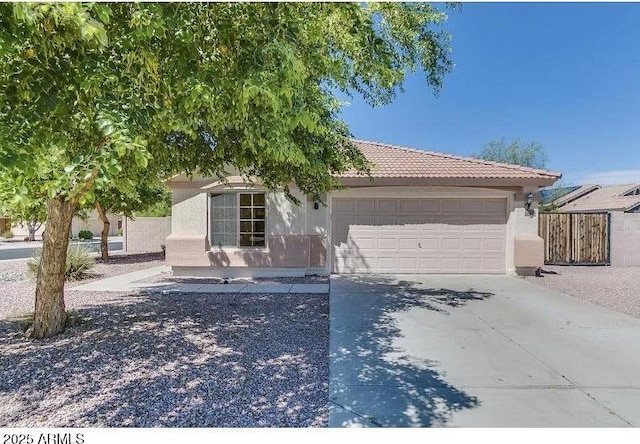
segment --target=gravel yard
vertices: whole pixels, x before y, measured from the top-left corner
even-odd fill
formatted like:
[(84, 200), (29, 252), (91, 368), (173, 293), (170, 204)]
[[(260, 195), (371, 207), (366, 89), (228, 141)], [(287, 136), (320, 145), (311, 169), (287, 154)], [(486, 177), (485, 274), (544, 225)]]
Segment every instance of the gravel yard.
[[(8, 315), (33, 311), (33, 284), (20, 274), (25, 261), (0, 263), (0, 426), (85, 427), (117, 426), (148, 427), (152, 426), (189, 427), (290, 427), (323, 426), (328, 423), (328, 295), (286, 294), (226, 295), (174, 295), (77, 292), (67, 285), (65, 301), (86, 322), (70, 328), (64, 334), (42, 341), (26, 341), (18, 332), (16, 322), (8, 319)], [(100, 264), (94, 269), (105, 277), (162, 264), (160, 258), (141, 261), (123, 258), (111, 264)]]
[(526, 277), (529, 281), (564, 293), (574, 297), (598, 304), (619, 312), (640, 318), (640, 267), (580, 266), (552, 266), (548, 265), (543, 267), (542, 277)]
[[(33, 311), (34, 307), (35, 281), (26, 275), (26, 260), (14, 260), (12, 261), (0, 261), (0, 319), (24, 314)], [(98, 260), (92, 271), (92, 277), (81, 281), (73, 281), (65, 283), (65, 301), (67, 308), (77, 308), (93, 304), (95, 299), (92, 295), (73, 291), (74, 286), (121, 274), (158, 266), (164, 263), (162, 253), (154, 253), (152, 254), (136, 254), (132, 255), (120, 254), (113, 254), (108, 262), (104, 263)]]

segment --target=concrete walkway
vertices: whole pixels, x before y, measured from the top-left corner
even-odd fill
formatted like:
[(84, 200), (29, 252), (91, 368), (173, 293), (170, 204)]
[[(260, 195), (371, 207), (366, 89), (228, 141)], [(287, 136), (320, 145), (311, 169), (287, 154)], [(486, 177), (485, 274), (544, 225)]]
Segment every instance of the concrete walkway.
[(144, 292), (153, 291), (165, 294), (178, 293), (266, 293), (273, 294), (296, 293), (311, 293), (316, 294), (329, 293), (329, 284), (271, 284), (249, 283), (227, 284), (176, 283), (171, 282), (165, 283), (139, 283), (139, 281), (171, 270), (169, 266), (160, 266), (151, 268), (107, 278), (71, 288), (69, 290), (80, 291), (134, 292)]
[(330, 426), (396, 426), (535, 427), (611, 427), (640, 426), (640, 319), (620, 314), (516, 278), (504, 276), (356, 276), (352, 277), (332, 277), (330, 299)]

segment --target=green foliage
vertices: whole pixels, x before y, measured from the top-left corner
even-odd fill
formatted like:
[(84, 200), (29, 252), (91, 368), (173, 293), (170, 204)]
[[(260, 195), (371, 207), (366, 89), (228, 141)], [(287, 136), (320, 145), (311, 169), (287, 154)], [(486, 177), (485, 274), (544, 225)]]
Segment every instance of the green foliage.
[(0, 213), (9, 216), (13, 221), (17, 222), (26, 223), (38, 228), (46, 220), (46, 195), (41, 188), (42, 184), (37, 177), (27, 181), (17, 178), (6, 172), (0, 166), (0, 200), (1, 204)]
[(143, 211), (137, 212), (135, 214), (136, 217), (166, 217), (171, 215), (171, 203), (164, 200), (154, 204)]
[[(448, 34), (436, 28), (447, 16), (428, 3), (133, 3), (0, 3), (0, 158), (0, 181), (6, 181), (18, 199), (26, 202), (41, 196), (63, 198), (83, 207), (96, 201), (96, 194), (120, 178), (127, 164), (167, 174), (183, 171), (221, 176), (230, 165), (248, 177), (259, 177), (269, 189), (296, 183), (303, 191), (316, 197), (339, 183), (331, 175), (351, 168), (366, 174), (368, 163), (351, 142), (348, 128), (338, 117), (341, 105), (336, 92), (360, 94), (372, 106), (389, 103), (400, 90), (406, 73), (422, 68), (427, 82), (437, 91), (450, 67)], [(25, 183), (33, 183), (38, 189), (32, 192)]]
[(80, 230), (78, 234), (78, 238), (82, 240), (92, 240), (94, 236), (93, 232), (89, 230)]
[(146, 170), (138, 172), (138, 174), (123, 175), (120, 179), (113, 181), (113, 185), (99, 191), (96, 195), (96, 200), (106, 212), (132, 217), (143, 214), (159, 214), (170, 213), (171, 201), (171, 193), (167, 186), (155, 175)]
[(9, 229), (6, 230), (0, 234), (0, 237), (7, 239), (13, 238), (14, 236), (13, 232)]
[[(340, 184), (335, 175), (350, 169), (367, 175), (370, 165), (352, 142), (348, 127), (339, 117), (341, 106), (338, 93), (361, 95), (372, 107), (389, 103), (401, 89), (407, 73), (422, 69), (429, 85), (437, 92), (451, 67), (448, 34), (437, 28), (447, 16), (435, 6), (425, 3), (305, 3), (124, 2), (120, 3), (0, 3), (0, 187), (24, 205), (38, 205), (45, 201), (50, 212), (64, 207), (63, 217), (49, 218), (47, 232), (68, 235), (60, 224), (80, 209), (99, 204), (100, 192), (139, 185), (138, 172), (146, 170), (156, 178), (182, 172), (222, 177), (232, 168), (247, 178), (259, 178), (268, 189), (283, 188), (287, 194), (291, 183), (318, 201), (324, 193)], [(37, 313), (34, 337), (61, 331), (60, 325), (46, 325), (47, 313)], [(42, 282), (58, 278), (52, 267), (44, 271)], [(60, 296), (46, 289), (46, 297), (53, 301)], [(52, 312), (63, 305), (50, 304)]]
[(539, 213), (552, 213), (558, 211), (559, 207), (555, 201), (561, 197), (567, 194), (577, 187), (569, 187), (565, 185), (563, 181), (557, 181), (552, 187), (548, 189), (549, 192), (547, 197), (539, 203)]
[(518, 139), (508, 143), (505, 139), (501, 139), (488, 142), (483, 148), (481, 152), (472, 154), (472, 156), (480, 159), (525, 166), (535, 168), (545, 168), (547, 163), (547, 155), (544, 146), (534, 141), (523, 143)]
[[(95, 264), (95, 260), (92, 256), (89, 250), (78, 245), (74, 246), (73, 245), (68, 247), (65, 270), (65, 280), (81, 280), (90, 276), (90, 272)], [(27, 274), (34, 278), (37, 276), (40, 265), (42, 253), (42, 249), (38, 249), (32, 258), (27, 261)]]

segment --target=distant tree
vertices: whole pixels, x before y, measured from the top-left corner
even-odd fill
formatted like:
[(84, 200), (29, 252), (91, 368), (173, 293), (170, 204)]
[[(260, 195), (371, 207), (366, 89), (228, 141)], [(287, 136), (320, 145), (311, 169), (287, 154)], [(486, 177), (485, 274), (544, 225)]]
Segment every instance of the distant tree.
[[(40, 192), (41, 182), (36, 175), (32, 181), (23, 181), (0, 171), (0, 213), (9, 216), (12, 221), (21, 223), (27, 226), (28, 234), (28, 241), (34, 241), (36, 232), (39, 230), (46, 219), (46, 193)], [(34, 198), (27, 200), (21, 199), (19, 194), (14, 193), (15, 187), (18, 187), (22, 193), (30, 193)]]
[(535, 141), (523, 142), (519, 139), (508, 142), (503, 138), (498, 140), (494, 140), (486, 143), (480, 152), (472, 154), (472, 156), (481, 159), (530, 167), (535, 168), (545, 168), (547, 163), (547, 155), (544, 146)]
[(562, 180), (555, 183), (552, 187), (542, 190), (541, 193), (544, 192), (545, 198), (540, 201), (539, 208), (539, 212), (544, 213), (549, 213), (556, 212), (559, 207), (555, 201), (561, 197), (567, 194), (577, 188), (577, 186), (568, 186)]
[(156, 177), (146, 177), (144, 175), (135, 180), (129, 179), (126, 184), (121, 181), (115, 180), (113, 185), (104, 188), (96, 192), (95, 208), (103, 224), (103, 228), (101, 232), (101, 258), (104, 262), (109, 259), (108, 242), (108, 237), (110, 230), (110, 222), (108, 218), (108, 213), (120, 215), (126, 217), (133, 218), (137, 211), (143, 211), (165, 200), (168, 192), (167, 187)]
[(166, 217), (171, 215), (171, 193), (169, 189), (165, 186), (163, 194), (157, 202), (149, 206), (145, 209), (140, 209), (139, 211), (135, 211), (133, 217)]

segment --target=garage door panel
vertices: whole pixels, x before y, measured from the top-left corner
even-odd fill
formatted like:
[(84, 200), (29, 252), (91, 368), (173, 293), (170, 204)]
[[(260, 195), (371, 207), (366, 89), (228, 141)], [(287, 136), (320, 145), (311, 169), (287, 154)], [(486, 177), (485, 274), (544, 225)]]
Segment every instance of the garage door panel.
[(334, 202), (334, 210), (336, 213), (349, 212), (353, 212), (355, 208), (355, 206), (356, 200), (350, 199), (335, 199)]
[(398, 267), (397, 260), (396, 256), (379, 256), (377, 259), (377, 268), (380, 272), (385, 273), (393, 273), (397, 272)]
[(457, 253), (461, 248), (461, 239), (456, 237), (457, 238), (452, 238), (446, 237), (448, 238), (443, 238), (441, 242), (440, 248), (444, 254), (449, 251), (453, 251)]
[(418, 257), (399, 257), (397, 260), (398, 269), (406, 273), (419, 273), (418, 266)]
[(398, 199), (378, 199), (377, 202), (377, 208), (379, 212), (391, 212), (396, 213), (398, 210)]
[(458, 213), (461, 211), (462, 207), (462, 203), (460, 200), (444, 199), (441, 207), (443, 212), (451, 212)]
[(484, 242), (482, 238), (474, 237), (466, 237), (462, 239), (462, 249), (464, 253), (475, 252), (482, 252)]
[(443, 272), (451, 273), (460, 272), (462, 269), (462, 258), (458, 256), (456, 257), (441, 257), (441, 268)]
[(409, 212), (411, 213), (418, 212), (420, 208), (420, 204), (419, 200), (415, 199), (403, 199), (399, 201), (398, 206), (398, 211), (402, 213)]
[(363, 250), (370, 250), (374, 251), (377, 246), (377, 237), (370, 237), (358, 236), (358, 237), (350, 239), (350, 246), (353, 248), (357, 248), (362, 251)]
[(436, 273), (440, 272), (441, 267), (439, 258), (433, 257), (419, 257), (419, 264), (418, 273)]
[(482, 259), (477, 257), (475, 258), (474, 258), (467, 257), (463, 258), (463, 271), (468, 272), (481, 272), (483, 268), (483, 263)]
[(420, 240), (416, 237), (404, 238), (401, 237), (397, 239), (398, 249), (400, 251), (418, 251), (418, 244), (420, 244)]
[(461, 203), (461, 211), (466, 213), (471, 212), (482, 213), (484, 210), (484, 202), (481, 200), (462, 200)]
[(504, 249), (504, 240), (502, 239), (484, 239), (484, 250), (492, 252), (496, 252), (503, 251)]
[(492, 200), (488, 199), (483, 201), (484, 205), (483, 209), (485, 213), (489, 213), (493, 212), (495, 213), (504, 215), (506, 209), (504, 199), (494, 199)]
[(421, 200), (420, 203), (420, 208), (422, 212), (437, 213), (441, 211), (441, 201), (439, 200)]
[(361, 212), (370, 212), (375, 211), (376, 207), (375, 206), (375, 199), (357, 199), (355, 202), (355, 210), (360, 213)]
[[(332, 241), (334, 252), (333, 271), (352, 273), (504, 273), (505, 263), (505, 249), (506, 199), (352, 199), (336, 198), (332, 207)], [(344, 243), (348, 233), (348, 246)]]
[(385, 252), (390, 250), (395, 252), (398, 248), (398, 243), (396, 238), (378, 238), (377, 240), (377, 244), (378, 250), (383, 251)]

